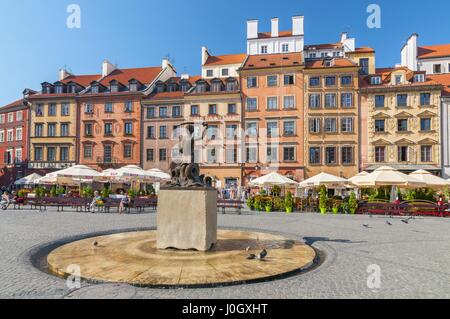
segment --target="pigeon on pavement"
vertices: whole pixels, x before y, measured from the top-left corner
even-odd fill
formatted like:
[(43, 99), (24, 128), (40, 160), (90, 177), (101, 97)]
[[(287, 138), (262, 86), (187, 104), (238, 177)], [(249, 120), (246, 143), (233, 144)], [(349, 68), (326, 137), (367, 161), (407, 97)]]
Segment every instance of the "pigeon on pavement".
[(268, 253), (267, 252), (265, 248), (264, 250), (259, 253), (258, 258), (260, 260), (261, 260), (265, 259)]
[(387, 220), (386, 219), (386, 224), (390, 226), (392, 226), (392, 223)]

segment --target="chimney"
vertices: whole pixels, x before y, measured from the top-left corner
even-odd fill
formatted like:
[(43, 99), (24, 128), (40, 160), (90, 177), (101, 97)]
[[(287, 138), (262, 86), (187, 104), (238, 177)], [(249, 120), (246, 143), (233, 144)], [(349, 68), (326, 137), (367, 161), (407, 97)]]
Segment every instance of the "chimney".
[(278, 18), (275, 18), (271, 19), (271, 37), (279, 37), (279, 20)]
[(170, 63), (169, 59), (165, 58), (162, 60), (162, 69), (167, 69), (165, 68), (169, 67)]
[(419, 34), (415, 33), (410, 36), (410, 37), (407, 42), (407, 54), (406, 52), (407, 58), (407, 66), (410, 70), (415, 71), (419, 70), (418, 69), (418, 63), (417, 59), (418, 53), (418, 35)]
[(348, 33), (346, 32), (342, 32), (341, 35), (341, 41), (339, 41), (343, 44), (348, 37)]
[(67, 71), (67, 70), (63, 68), (59, 70), (59, 74), (58, 78), (60, 82), (61, 81), (68, 77), (72, 75), (72, 74)]
[(247, 23), (247, 39), (257, 39), (258, 37), (258, 20), (248, 20)]
[(207, 47), (205, 46), (203, 46), (202, 49), (202, 67), (205, 64), (208, 59), (210, 55)]
[(300, 35), (304, 35), (304, 16), (295, 16), (293, 17), (292, 18), (292, 35), (296, 36)]
[(104, 60), (102, 66), (102, 77), (105, 77), (112, 73), (113, 71), (117, 69), (118, 68), (107, 60)]

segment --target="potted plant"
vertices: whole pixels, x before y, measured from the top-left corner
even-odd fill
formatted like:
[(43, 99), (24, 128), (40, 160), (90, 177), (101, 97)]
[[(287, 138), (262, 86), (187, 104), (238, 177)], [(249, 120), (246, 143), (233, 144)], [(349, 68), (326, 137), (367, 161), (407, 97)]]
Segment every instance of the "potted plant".
[(334, 202), (333, 205), (332, 210), (333, 214), (337, 214), (339, 213), (340, 205), (338, 202)]
[(325, 214), (327, 213), (328, 205), (328, 199), (325, 186), (320, 189), (319, 198), (319, 206), (320, 212), (321, 214)]
[(272, 204), (271, 200), (266, 200), (265, 203), (265, 210), (268, 214), (269, 213), (272, 211)]
[(255, 199), (253, 197), (249, 197), (246, 202), (249, 209), (252, 211), (255, 209), (254, 205)]
[(262, 211), (262, 203), (261, 196), (256, 196), (254, 199), (254, 209), (258, 211)]
[(101, 194), (102, 198), (109, 198), (110, 194), (111, 194), (111, 190), (107, 187), (106, 187), (102, 189)]
[(286, 195), (284, 206), (285, 206), (286, 213), (292, 213), (293, 211), (294, 201), (293, 203), (292, 193), (290, 192), (289, 191)]
[(351, 214), (355, 214), (357, 209), (358, 209), (358, 200), (357, 200), (355, 192), (352, 192), (349, 199), (348, 204), (348, 208)]
[(273, 207), (275, 211), (282, 212), (286, 210), (285, 204), (285, 200), (283, 198), (277, 197), (275, 199), (274, 197), (273, 206), (275, 207)]
[(55, 185), (51, 187), (50, 192), (50, 196), (53, 197), (57, 197), (57, 193), (58, 194), (56, 186)]

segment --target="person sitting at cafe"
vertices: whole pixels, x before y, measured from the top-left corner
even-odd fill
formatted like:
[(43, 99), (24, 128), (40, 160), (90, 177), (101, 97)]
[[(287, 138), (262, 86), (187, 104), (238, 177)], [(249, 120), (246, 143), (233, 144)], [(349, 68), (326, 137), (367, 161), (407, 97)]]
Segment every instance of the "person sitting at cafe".
[[(130, 205), (131, 199), (129, 195), (130, 194), (126, 194), (126, 195), (122, 196), (119, 207), (119, 214), (122, 214)], [(123, 195), (123, 191), (122, 194)]]
[(95, 207), (99, 207), (104, 204), (103, 203), (102, 197), (100, 195), (98, 191), (95, 191), (93, 200), (90, 205), (90, 210), (93, 214), (94, 212)]

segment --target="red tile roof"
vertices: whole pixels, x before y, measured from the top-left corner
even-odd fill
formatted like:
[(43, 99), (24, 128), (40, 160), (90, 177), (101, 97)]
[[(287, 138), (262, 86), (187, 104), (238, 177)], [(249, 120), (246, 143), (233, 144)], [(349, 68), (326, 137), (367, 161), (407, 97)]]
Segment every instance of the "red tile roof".
[(92, 82), (101, 78), (101, 75), (99, 74), (95, 75), (71, 75), (67, 77), (61, 81), (62, 83), (67, 84), (70, 82), (74, 82), (84, 87), (88, 87), (90, 84)]
[(25, 105), (22, 103), (24, 103), (23, 99), (19, 99), (2, 107), (0, 107), (0, 112), (4, 111), (8, 109), (13, 108), (15, 107)]
[(244, 70), (248, 70), (262, 68), (274, 68), (281, 67), (296, 66), (303, 65), (302, 53), (285, 53), (283, 54), (275, 54), (257, 55), (249, 56), (243, 68)]
[(146, 67), (144, 68), (116, 69), (107, 76), (101, 79), (100, 83), (105, 86), (109, 85), (109, 81), (115, 80), (122, 84), (127, 85), (131, 79), (135, 79), (140, 82), (144, 84), (150, 84), (159, 74), (163, 69), (160, 67)]
[(342, 44), (340, 43), (336, 43), (332, 44), (319, 44), (305, 45), (305, 50), (312, 50), (319, 49), (317, 50), (324, 49), (333, 49), (342, 48)]
[(450, 44), (445, 44), (443, 45), (438, 45), (426, 46), (418, 47), (418, 58), (421, 59), (426, 59), (444, 57), (449, 57), (450, 55)]
[(351, 67), (357, 67), (358, 65), (350, 60), (345, 58), (329, 58), (328, 60), (332, 61), (332, 66), (327, 67), (324, 63), (326, 59), (310, 60), (306, 62), (306, 68), (309, 69), (330, 68)]
[[(260, 32), (262, 33), (258, 33), (258, 38), (261, 39), (268, 38), (272, 38), (272, 36), (271, 32)], [(277, 37), (289, 37), (293, 36), (292, 33), (292, 31), (279, 31), (279, 36)]]
[(370, 80), (373, 76), (368, 76), (361, 78), (360, 86), (365, 88), (394, 87), (390, 84), (391, 82), (391, 76), (394, 71), (402, 70), (406, 71), (406, 79), (409, 83), (395, 85), (395, 87), (402, 87), (421, 86), (436, 85), (440, 84), (436, 81), (435, 81), (429, 76), (426, 77), (425, 82), (412, 82), (415, 74), (425, 73), (421, 71), (414, 72), (410, 70), (406, 67), (390, 67), (386, 68), (376, 68), (376, 75), (381, 77), (382, 85), (372, 85)]
[(228, 55), (214, 56), (209, 56), (207, 60), (204, 65), (207, 66), (219, 65), (236, 64), (242, 64), (245, 60), (247, 56), (246, 54), (232, 54)]
[(355, 48), (355, 53), (375, 53), (375, 50), (373, 48), (369, 47), (361, 47), (359, 48)]
[(170, 92), (152, 93), (148, 98), (148, 99), (153, 100), (160, 100), (179, 99), (183, 99), (185, 94), (185, 92), (180, 91), (176, 91), (174, 92)]
[(429, 75), (428, 77), (436, 82), (441, 84), (443, 87), (443, 95), (448, 96), (450, 96), (450, 74), (442, 74), (438, 75)]

